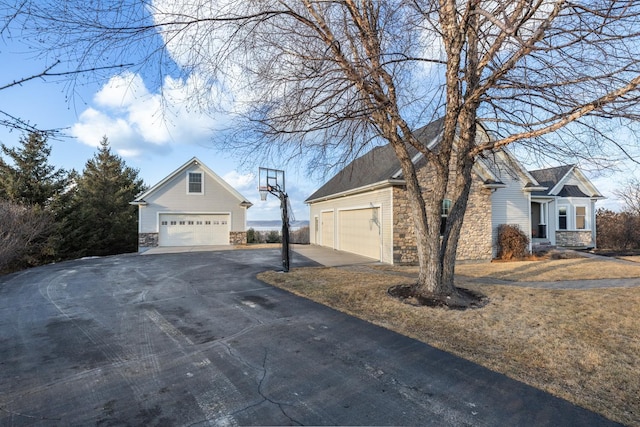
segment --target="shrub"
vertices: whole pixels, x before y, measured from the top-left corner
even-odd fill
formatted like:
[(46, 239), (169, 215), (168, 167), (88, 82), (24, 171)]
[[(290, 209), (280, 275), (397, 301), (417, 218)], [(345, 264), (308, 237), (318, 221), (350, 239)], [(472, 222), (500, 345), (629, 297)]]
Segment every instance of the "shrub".
[(310, 233), (308, 225), (307, 227), (303, 227), (297, 230), (290, 232), (290, 242), (297, 244), (310, 244)]
[(498, 245), (498, 258), (504, 260), (510, 260), (516, 258), (522, 258), (528, 255), (529, 238), (520, 228), (518, 225), (501, 224), (498, 228), (497, 247)]
[(257, 234), (256, 232), (253, 228), (249, 228), (247, 231), (247, 243), (257, 243), (256, 234), (260, 235), (259, 234), (259, 231)]
[(597, 243), (597, 247), (603, 249), (621, 250), (636, 249), (640, 248), (640, 217), (631, 212), (614, 212), (610, 210), (601, 208), (597, 210), (596, 215)]
[(23, 206), (9, 201), (0, 200), (0, 271), (14, 270), (43, 263), (49, 254), (50, 248), (47, 244), (53, 227), (53, 218), (51, 214), (38, 207)]
[(274, 230), (267, 232), (265, 239), (267, 244), (268, 243), (281, 243), (281, 237), (279, 232), (275, 230)]

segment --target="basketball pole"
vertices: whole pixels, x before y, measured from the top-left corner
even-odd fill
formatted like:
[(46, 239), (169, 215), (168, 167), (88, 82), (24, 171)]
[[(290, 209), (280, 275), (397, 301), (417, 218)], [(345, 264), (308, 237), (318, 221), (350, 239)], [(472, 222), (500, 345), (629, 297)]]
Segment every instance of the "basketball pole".
[[(289, 230), (288, 197), (285, 191), (284, 175), (284, 171), (273, 169), (259, 167), (259, 192), (262, 201), (266, 201), (267, 196), (269, 193), (279, 198), (281, 204), (282, 226), (281, 236), (282, 242), (281, 256), (282, 260), (283, 272), (289, 272), (290, 265)], [(279, 182), (278, 177), (281, 177), (281, 182)]]
[(281, 200), (282, 222), (282, 254), (283, 272), (289, 272), (290, 263), (289, 240), (289, 227), (288, 204), (288, 198), (287, 194), (283, 192), (279, 192), (280, 202)]

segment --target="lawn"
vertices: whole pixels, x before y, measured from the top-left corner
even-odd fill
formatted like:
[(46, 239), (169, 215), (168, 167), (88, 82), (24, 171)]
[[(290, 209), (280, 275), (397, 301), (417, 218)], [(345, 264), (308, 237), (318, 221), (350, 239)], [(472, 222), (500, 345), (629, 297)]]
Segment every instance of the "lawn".
[[(539, 282), (573, 280), (610, 279), (640, 278), (640, 262), (633, 264), (618, 261), (614, 258), (610, 259), (577, 257), (568, 259), (551, 259), (536, 261), (497, 262), (474, 264), (461, 264), (456, 267), (456, 273), (461, 276), (475, 278), (490, 278), (518, 282), (527, 282), (534, 281)], [(401, 267), (386, 265), (378, 265), (375, 269), (417, 274), (417, 267)], [(640, 261), (640, 257), (627, 257), (633, 261)]]
[(410, 267), (350, 268), (295, 268), (287, 274), (266, 272), (258, 276), (263, 281), (445, 350), (568, 400), (623, 424), (640, 425), (640, 326), (637, 316), (640, 311), (640, 287), (579, 290), (553, 290), (504, 285), (468, 284), (466, 277), (478, 277), (518, 281), (545, 281), (557, 278), (583, 279), (640, 277), (640, 264), (579, 258), (571, 259), (459, 265), (457, 271), (460, 275), (460, 285), (484, 293), (491, 300), (485, 308), (462, 311), (410, 306), (389, 297), (386, 290), (392, 285), (410, 283), (417, 269)]

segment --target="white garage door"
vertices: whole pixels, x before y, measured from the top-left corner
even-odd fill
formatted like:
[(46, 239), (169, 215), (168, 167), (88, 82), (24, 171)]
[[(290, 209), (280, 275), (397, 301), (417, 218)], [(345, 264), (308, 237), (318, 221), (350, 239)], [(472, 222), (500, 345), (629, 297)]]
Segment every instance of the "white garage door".
[(159, 242), (159, 246), (191, 246), (214, 245), (226, 245), (230, 244), (229, 240), (230, 230), (230, 214), (161, 214), (160, 219)]
[(321, 245), (327, 247), (334, 248), (334, 215), (333, 211), (329, 212), (321, 212), (322, 224), (322, 241)]
[(381, 251), (381, 240), (379, 208), (368, 208), (364, 209), (346, 210), (339, 212), (339, 249), (379, 260)]

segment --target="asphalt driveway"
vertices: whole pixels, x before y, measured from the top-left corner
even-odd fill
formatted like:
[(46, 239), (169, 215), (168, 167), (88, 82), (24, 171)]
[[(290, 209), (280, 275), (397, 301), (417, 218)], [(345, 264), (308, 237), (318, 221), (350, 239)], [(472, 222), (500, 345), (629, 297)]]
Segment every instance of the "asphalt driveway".
[[(480, 425), (610, 425), (609, 421), (557, 398), (416, 341), (359, 320), (269, 286), (254, 278), (257, 272), (280, 267), (278, 249), (180, 253), (146, 256), (130, 255), (80, 260), (36, 268), (0, 278), (0, 426), (36, 425), (165, 426), (210, 425)], [(313, 263), (296, 254), (293, 266)]]

